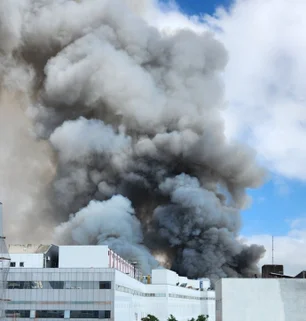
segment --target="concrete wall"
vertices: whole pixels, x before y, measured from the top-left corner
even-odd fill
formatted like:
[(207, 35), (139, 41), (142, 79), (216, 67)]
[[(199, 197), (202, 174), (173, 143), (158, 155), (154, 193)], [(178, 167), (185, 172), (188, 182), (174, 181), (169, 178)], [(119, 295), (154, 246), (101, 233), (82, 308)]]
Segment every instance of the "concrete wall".
[(178, 274), (173, 271), (165, 269), (157, 269), (152, 271), (152, 284), (162, 284), (175, 285), (179, 282), (179, 278)]
[[(40, 246), (28, 244), (26, 245), (14, 245), (10, 252), (11, 263), (16, 263), (14, 267), (18, 268), (20, 267), (29, 268), (58, 267), (58, 250), (59, 250), (58, 246), (52, 245), (47, 246), (47, 245), (43, 246), (43, 245)], [(38, 252), (35, 251), (38, 250)]]
[(59, 268), (105, 268), (109, 266), (108, 246), (100, 246), (59, 246)]
[[(152, 271), (152, 284), (157, 284), (155, 285), (162, 284), (173, 285), (180, 284), (178, 285), (186, 284), (185, 288), (191, 287), (195, 289), (196, 289), (200, 288), (200, 284), (201, 280), (187, 279), (189, 278), (180, 276), (175, 272), (171, 270), (163, 269), (157, 269)], [(210, 281), (207, 279), (202, 279), (202, 284), (204, 289), (207, 289), (210, 285)]]
[(306, 321), (306, 280), (290, 279), (222, 279), (216, 283), (216, 321)]
[(211, 286), (210, 280), (207, 278), (200, 278), (199, 280), (202, 287), (202, 288), (206, 290), (210, 288)]
[(119, 271), (115, 271), (115, 290), (114, 313), (114, 320), (119, 321), (126, 321), (135, 320), (140, 321), (147, 311), (147, 306), (146, 302), (147, 298), (144, 294), (146, 285), (123, 273)]
[(15, 265), (16, 268), (20, 267), (20, 263), (23, 263), (24, 267), (29, 268), (43, 268), (44, 264), (44, 254), (42, 253), (21, 253), (19, 254), (10, 254), (11, 259), (11, 263), (15, 263), (16, 267)]

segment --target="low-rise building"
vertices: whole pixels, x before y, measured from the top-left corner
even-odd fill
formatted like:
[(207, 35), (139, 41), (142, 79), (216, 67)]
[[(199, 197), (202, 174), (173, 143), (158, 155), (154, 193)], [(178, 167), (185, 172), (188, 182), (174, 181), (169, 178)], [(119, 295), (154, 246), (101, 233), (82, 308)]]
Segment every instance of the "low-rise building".
[(11, 268), (8, 276), (7, 291), (8, 302), (6, 312), (8, 320), (47, 320), (76, 319), (80, 320), (103, 319), (119, 321), (138, 321), (148, 314), (156, 315), (160, 321), (166, 320), (171, 313), (180, 321), (186, 321), (201, 314), (209, 315), (209, 321), (215, 321), (215, 293), (210, 288), (210, 283), (209, 279), (193, 280), (178, 276), (175, 272), (164, 269), (153, 270), (151, 275), (143, 277), (135, 264), (128, 262), (112, 251), (106, 246), (67, 246), (45, 245), (10, 245), (9, 249), (11, 260)]

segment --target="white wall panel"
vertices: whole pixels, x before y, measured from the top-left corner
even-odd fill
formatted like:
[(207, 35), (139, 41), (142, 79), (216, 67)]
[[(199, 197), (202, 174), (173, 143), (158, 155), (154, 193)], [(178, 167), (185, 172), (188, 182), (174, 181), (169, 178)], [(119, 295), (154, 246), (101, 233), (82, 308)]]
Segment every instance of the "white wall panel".
[(305, 321), (306, 319), (306, 280), (300, 279), (223, 279), (217, 282), (216, 290), (217, 310), (217, 321)]
[(59, 268), (101, 268), (109, 266), (108, 247), (106, 246), (100, 246), (59, 246)]

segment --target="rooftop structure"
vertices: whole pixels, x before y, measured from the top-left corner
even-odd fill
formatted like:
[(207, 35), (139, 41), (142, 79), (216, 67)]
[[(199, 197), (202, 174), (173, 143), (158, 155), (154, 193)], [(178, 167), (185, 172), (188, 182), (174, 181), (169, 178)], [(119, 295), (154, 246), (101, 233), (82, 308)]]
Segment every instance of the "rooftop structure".
[(101, 245), (93, 246), (57, 246), (52, 244), (48, 245), (38, 244), (29, 244), (19, 245), (9, 245), (9, 251), (11, 258), (11, 268), (15, 268), (19, 267), (26, 268), (102, 268), (114, 268), (135, 278), (141, 278), (142, 275), (135, 265), (125, 260), (106, 246)]
[(278, 265), (273, 264), (269, 265), (263, 265), (262, 268), (262, 278), (272, 278), (277, 276), (278, 275), (283, 275), (284, 273), (284, 269), (283, 265)]
[(302, 271), (295, 276), (288, 275), (284, 274), (284, 269), (283, 265), (263, 265), (262, 268), (262, 278), (301, 278), (305, 279), (306, 277), (306, 271)]
[(10, 254), (11, 260), (10, 264), (11, 268), (20, 267), (45, 268), (53, 268), (58, 267), (58, 253), (59, 251), (58, 246), (50, 244), (51, 245), (45, 245), (41, 244), (37, 245), (33, 244), (27, 244), (23, 245), (17, 244), (19, 245), (9, 245), (8, 250)]

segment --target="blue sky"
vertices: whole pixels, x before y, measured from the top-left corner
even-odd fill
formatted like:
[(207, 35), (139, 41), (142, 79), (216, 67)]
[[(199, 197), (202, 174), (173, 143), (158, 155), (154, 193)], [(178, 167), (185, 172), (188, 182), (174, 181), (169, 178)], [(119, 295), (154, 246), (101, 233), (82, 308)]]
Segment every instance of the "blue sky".
[[(235, 7), (227, 17), (217, 17), (215, 23), (225, 31), (220, 37), (230, 54), (228, 73), (225, 84), (229, 89), (229, 101), (238, 101), (243, 109), (238, 112), (230, 108), (228, 120), (232, 121), (235, 134), (251, 127), (252, 137), (245, 138), (253, 143), (252, 147), (259, 153), (259, 159), (266, 159), (265, 166), (270, 177), (264, 185), (256, 190), (249, 190), (248, 193), (253, 199), (251, 206), (242, 212), (243, 225), (241, 234), (255, 242), (260, 242), (269, 247), (271, 235), (277, 236), (276, 240), (280, 245), (277, 254), (284, 262), (288, 256), (288, 266), (292, 260), (300, 269), (299, 260), (299, 252), (305, 248), (306, 242), (306, 201), (305, 195), (306, 167), (306, 148), (303, 143), (306, 132), (301, 124), (306, 118), (306, 109), (303, 102), (306, 98), (301, 88), (306, 85), (302, 71), (306, 66), (306, 59), (301, 57), (300, 44), (306, 49), (306, 43), (298, 31), (303, 29), (303, 20), (296, 15), (301, 9), (306, 9), (306, 5), (300, 4), (304, 8), (291, 8), (285, 0), (272, 0), (268, 2), (251, 0), (241, 1), (235, 6), (235, 2), (228, 0), (217, 1), (199, 0), (179, 0), (175, 1), (185, 15), (199, 15), (206, 14), (213, 15), (217, 6)], [(276, 58), (286, 57), (297, 64), (291, 66), (291, 70), (285, 72), (289, 79), (279, 76), (283, 66), (277, 62)], [(278, 88), (274, 96), (268, 94), (271, 87)], [(279, 38), (280, 34), (285, 35), (283, 39)], [(259, 16), (262, 24), (258, 24)], [(287, 18), (289, 23), (283, 23)], [(292, 267), (290, 272), (296, 270)], [(271, 55), (274, 49), (275, 55)]]
[(178, 0), (176, 2), (184, 12), (191, 15), (196, 14), (205, 14), (205, 13), (209, 14), (213, 14), (216, 8), (217, 7), (221, 5), (227, 7), (230, 3), (232, 1), (228, 0), (217, 1), (209, 0)]
[(306, 200), (304, 196), (305, 192), (305, 188), (301, 182), (286, 180), (279, 182), (272, 179), (259, 189), (250, 191), (249, 192), (253, 199), (252, 205), (242, 213), (244, 223), (242, 231), (243, 235), (265, 234), (269, 234), (277, 236), (286, 234), (290, 229), (290, 222), (303, 216), (304, 216), (304, 210), (306, 207)]

